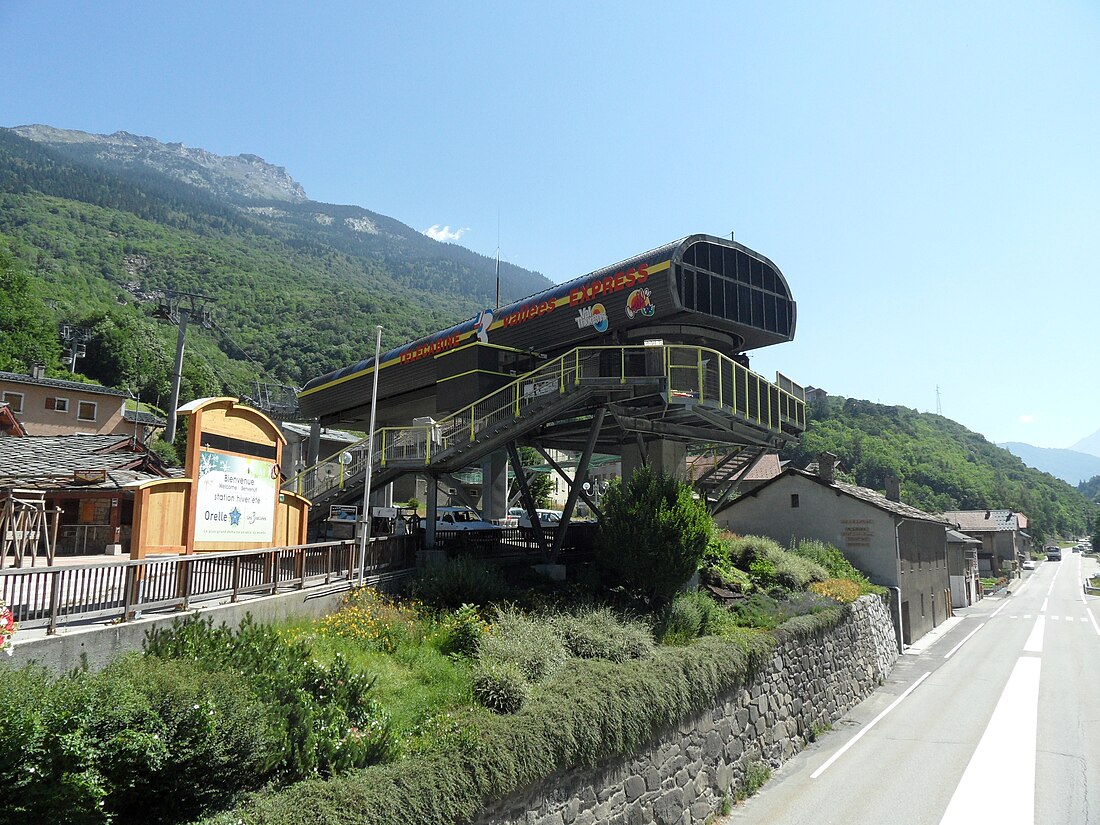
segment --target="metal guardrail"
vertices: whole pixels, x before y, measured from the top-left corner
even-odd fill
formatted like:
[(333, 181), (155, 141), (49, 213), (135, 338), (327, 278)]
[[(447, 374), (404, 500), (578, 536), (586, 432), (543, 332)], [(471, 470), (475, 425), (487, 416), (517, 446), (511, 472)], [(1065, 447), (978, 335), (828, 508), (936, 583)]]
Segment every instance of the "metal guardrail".
[[(780, 433), (786, 428), (800, 432), (806, 428), (805, 400), (716, 351), (705, 347), (670, 345), (618, 347), (580, 347), (540, 367), (432, 425), (377, 429), (374, 434), (374, 465), (381, 468), (392, 462), (431, 463), (433, 455), (473, 442), (486, 430), (521, 418), (535, 404), (545, 403), (546, 397), (561, 395), (576, 387), (663, 381), (672, 401), (682, 404), (699, 403), (717, 407), (752, 424)], [(312, 500), (343, 487), (347, 479), (366, 471), (369, 436), (291, 478), (284, 486)]]
[[(356, 579), (359, 571), (358, 547), (352, 540), (251, 551), (208, 553), (82, 565), (0, 570), (0, 595), (12, 611), (15, 620), (24, 628), (45, 627), (52, 635), (60, 624), (107, 618), (126, 622), (142, 611), (185, 610), (197, 602), (228, 598), (232, 603), (249, 596), (261, 596)], [(413, 569), (419, 541), (417, 536), (376, 537), (370, 541), (365, 560), (365, 575), (372, 578)]]

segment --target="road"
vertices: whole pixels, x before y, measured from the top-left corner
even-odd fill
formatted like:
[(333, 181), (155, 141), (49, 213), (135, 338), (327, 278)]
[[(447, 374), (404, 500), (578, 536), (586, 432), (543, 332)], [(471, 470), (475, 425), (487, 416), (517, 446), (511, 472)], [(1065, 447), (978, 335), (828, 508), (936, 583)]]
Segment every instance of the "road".
[(1077, 825), (1100, 822), (1100, 597), (1083, 595), (1082, 578), (1099, 570), (1096, 560), (1066, 551), (1063, 562), (1044, 562), (1007, 596), (988, 598), (960, 612), (935, 639), (901, 656), (886, 684), (835, 724), (832, 730), (784, 765), (756, 795), (734, 808), (724, 825), (857, 825), (877, 823), (896, 825)]

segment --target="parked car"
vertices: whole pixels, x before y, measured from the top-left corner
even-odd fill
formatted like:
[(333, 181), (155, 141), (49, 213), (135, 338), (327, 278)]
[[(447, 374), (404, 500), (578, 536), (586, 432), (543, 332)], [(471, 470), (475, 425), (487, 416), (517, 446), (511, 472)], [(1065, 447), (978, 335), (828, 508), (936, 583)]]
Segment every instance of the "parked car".
[(1023, 562), (1023, 569), (1032, 570), (1036, 569), (1038, 565), (1036, 561), (1032, 559), (1028, 559)]
[[(478, 516), (471, 507), (436, 507), (436, 530), (455, 531), (466, 533), (478, 543), (494, 544), (500, 542), (500, 535), (505, 529)], [(428, 528), (428, 519), (420, 518), (420, 530)]]
[[(544, 531), (552, 531), (556, 529), (560, 523), (562, 514), (560, 511), (545, 509), (536, 509), (536, 513), (538, 520)], [(533, 533), (532, 521), (529, 515), (524, 511), (523, 515), (519, 518), (518, 523), (519, 528), (526, 533)]]

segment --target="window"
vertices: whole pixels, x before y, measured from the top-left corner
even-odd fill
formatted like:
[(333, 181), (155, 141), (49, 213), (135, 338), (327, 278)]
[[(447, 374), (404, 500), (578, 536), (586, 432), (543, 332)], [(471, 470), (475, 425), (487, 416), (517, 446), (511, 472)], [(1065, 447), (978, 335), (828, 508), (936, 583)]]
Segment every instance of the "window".
[(22, 413), (23, 411), (24, 395), (20, 393), (8, 392), (4, 392), (0, 400), (8, 403), (12, 412), (15, 413)]
[(45, 401), (45, 409), (57, 412), (68, 412), (69, 406), (69, 401), (67, 398), (51, 397), (47, 397)]
[(96, 421), (97, 408), (97, 404), (93, 402), (80, 401), (78, 405), (77, 419), (81, 421)]
[(790, 494), (790, 504), (791, 508), (799, 508), (800, 505), (799, 494)]

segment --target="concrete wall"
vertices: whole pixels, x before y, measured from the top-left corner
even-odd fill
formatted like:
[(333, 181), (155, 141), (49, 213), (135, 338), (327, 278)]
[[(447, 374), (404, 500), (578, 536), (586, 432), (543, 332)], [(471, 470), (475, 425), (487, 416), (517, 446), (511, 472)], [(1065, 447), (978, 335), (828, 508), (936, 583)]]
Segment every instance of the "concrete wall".
[(551, 777), (481, 812), (474, 825), (643, 825), (690, 825), (702, 823), (744, 784), (746, 773), (752, 763), (761, 763), (775, 769), (805, 746), (813, 729), (824, 729), (877, 688), (890, 672), (897, 657), (892, 624), (885, 605), (875, 597), (863, 597), (854, 606), (848, 619), (834, 630), (809, 638), (788, 640), (777, 648), (769, 665), (750, 682), (717, 698), (713, 707), (658, 736), (644, 751), (627, 757), (610, 759), (593, 769), (568, 771)]
[(178, 619), (189, 616), (210, 617), (216, 626), (224, 622), (235, 628), (249, 613), (258, 622), (274, 622), (291, 617), (320, 617), (336, 611), (349, 586), (345, 583), (331, 588), (317, 588), (253, 599), (236, 603), (216, 604), (185, 611), (149, 616), (133, 621), (105, 626), (99, 624), (81, 628), (62, 628), (56, 635), (46, 636), (43, 631), (17, 631), (13, 656), (0, 655), (0, 674), (6, 668), (17, 668), (33, 662), (59, 674), (84, 666), (94, 671), (100, 670), (123, 653), (141, 650), (147, 633), (155, 628), (168, 628)]

